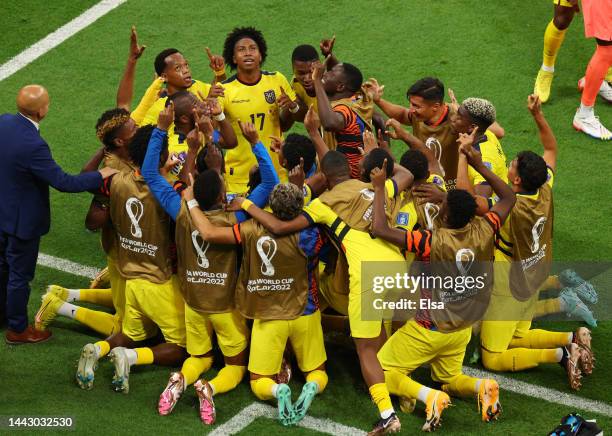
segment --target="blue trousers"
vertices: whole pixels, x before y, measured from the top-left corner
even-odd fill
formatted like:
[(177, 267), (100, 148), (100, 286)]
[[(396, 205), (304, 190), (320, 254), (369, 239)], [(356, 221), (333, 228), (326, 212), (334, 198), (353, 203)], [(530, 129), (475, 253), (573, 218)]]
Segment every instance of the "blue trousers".
[(40, 241), (39, 237), (27, 240), (21, 239), (0, 230), (0, 319), (6, 317), (8, 328), (16, 332), (22, 332), (28, 326), (28, 316), (27, 309), (30, 292), (29, 283), (34, 277)]

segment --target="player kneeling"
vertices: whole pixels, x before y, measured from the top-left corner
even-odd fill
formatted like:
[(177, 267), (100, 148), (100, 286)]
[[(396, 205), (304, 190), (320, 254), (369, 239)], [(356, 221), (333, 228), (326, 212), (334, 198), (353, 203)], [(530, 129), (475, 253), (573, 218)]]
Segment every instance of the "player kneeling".
[[(250, 372), (251, 387), (256, 396), (264, 401), (277, 397), (279, 419), (283, 425), (293, 425), (303, 419), (316, 394), (325, 390), (328, 380), (324, 364), (326, 360), (318, 301), (318, 255), (322, 242), (322, 236), (314, 226), (283, 237), (277, 237), (266, 231), (262, 225), (252, 220), (236, 225), (232, 228), (215, 227), (196, 206), (191, 211), (193, 222), (205, 240), (214, 243), (241, 245), (243, 252), (242, 263), (235, 296), (236, 306), (243, 316), (254, 319), (248, 368)], [(302, 192), (294, 184), (280, 184), (271, 192), (269, 204), (275, 216), (283, 220), (291, 220), (301, 213), (303, 205)], [(291, 342), (298, 364), (307, 381), (296, 403), (292, 404), (290, 387), (286, 384), (276, 384), (275, 377), (280, 369), (287, 340)], [(250, 200), (243, 200), (243, 209), (251, 205)]]

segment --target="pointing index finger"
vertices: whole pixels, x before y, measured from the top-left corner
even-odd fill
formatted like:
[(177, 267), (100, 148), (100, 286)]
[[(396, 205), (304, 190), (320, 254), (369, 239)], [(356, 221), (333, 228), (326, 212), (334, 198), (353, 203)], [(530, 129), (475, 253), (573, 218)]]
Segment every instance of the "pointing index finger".
[(205, 50), (210, 61), (212, 62), (213, 60), (213, 55), (209, 47), (205, 47)]

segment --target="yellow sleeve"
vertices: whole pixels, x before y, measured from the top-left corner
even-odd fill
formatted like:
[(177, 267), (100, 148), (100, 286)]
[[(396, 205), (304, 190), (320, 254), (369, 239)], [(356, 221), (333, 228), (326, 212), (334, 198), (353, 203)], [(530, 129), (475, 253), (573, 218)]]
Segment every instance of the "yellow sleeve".
[(388, 198), (393, 198), (398, 194), (397, 191), (397, 187), (395, 183), (392, 178), (390, 178), (386, 180), (385, 185), (385, 190)]
[(443, 178), (436, 174), (432, 174), (428, 177), (427, 182), (435, 185), (441, 190), (445, 192), (447, 191), (446, 186), (446, 185)]
[(335, 220), (338, 216), (327, 206), (320, 201), (319, 199), (315, 199), (303, 208), (303, 213), (309, 221), (313, 224), (317, 223), (326, 225), (331, 226)]
[(158, 117), (160, 112), (164, 109), (167, 97), (163, 97), (156, 100), (151, 106), (148, 110), (146, 114), (140, 124), (141, 125), (157, 124)]
[(198, 93), (202, 94), (203, 98), (205, 99), (210, 91), (211, 85), (207, 83), (197, 80), (196, 80), (194, 84), (190, 87), (189, 91), (193, 93), (194, 95), (200, 99), (201, 99)]
[(141, 125), (150, 108), (151, 108), (159, 96), (159, 92), (162, 88), (163, 84), (163, 80), (159, 78), (155, 79), (145, 92), (138, 105), (131, 114), (131, 118), (135, 121), (137, 125)]
[(296, 100), (296, 94), (293, 88), (289, 83), (286, 78), (282, 73), (278, 72), (276, 74), (276, 78), (279, 84), (279, 86), (283, 88), (283, 89), (287, 95), (291, 100)]
[(308, 184), (306, 183), (304, 183), (303, 187), (303, 191), (304, 205), (308, 205), (312, 200), (312, 190)]
[(547, 167), (547, 179), (546, 183), (552, 188), (553, 187), (555, 174), (551, 167)]

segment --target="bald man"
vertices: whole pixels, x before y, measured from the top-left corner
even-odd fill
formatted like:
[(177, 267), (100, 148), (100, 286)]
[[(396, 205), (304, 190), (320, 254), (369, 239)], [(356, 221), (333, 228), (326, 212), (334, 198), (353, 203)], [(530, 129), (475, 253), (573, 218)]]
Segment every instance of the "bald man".
[(74, 176), (66, 174), (53, 160), (49, 147), (39, 133), (39, 124), (46, 115), (49, 107), (49, 96), (46, 89), (39, 85), (29, 85), (22, 88), (17, 95), (18, 114), (0, 114), (0, 324), (7, 323), (6, 340), (8, 344), (36, 343), (48, 339), (51, 334), (47, 331), (38, 331), (28, 324), (27, 306), (30, 292), (29, 283), (33, 278), (38, 254), (40, 238), (50, 230), (49, 185), (62, 192), (81, 192), (98, 188), (104, 178), (117, 172), (107, 168)]

